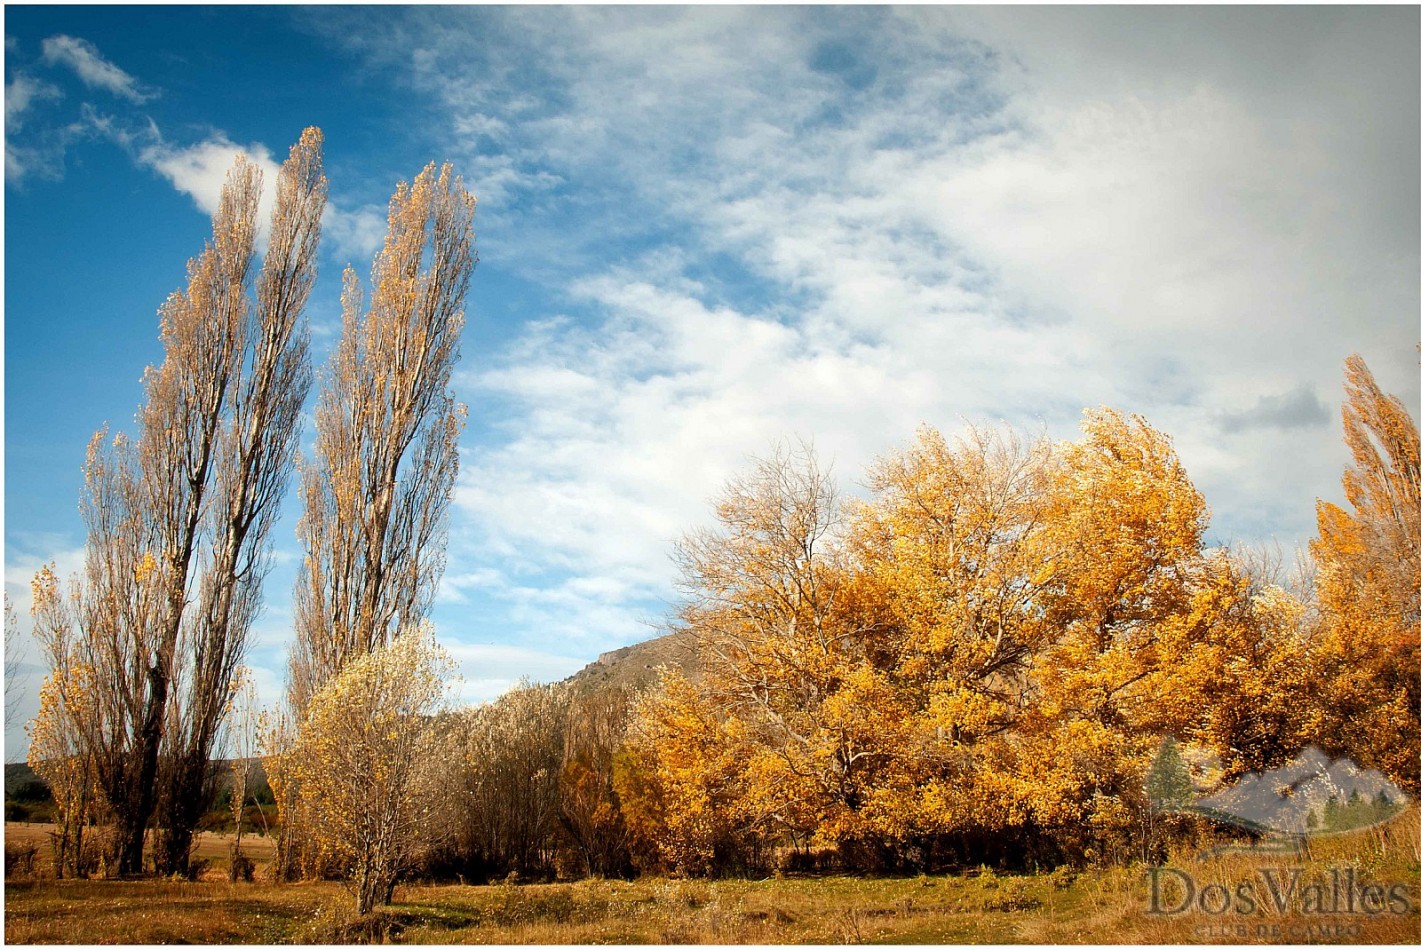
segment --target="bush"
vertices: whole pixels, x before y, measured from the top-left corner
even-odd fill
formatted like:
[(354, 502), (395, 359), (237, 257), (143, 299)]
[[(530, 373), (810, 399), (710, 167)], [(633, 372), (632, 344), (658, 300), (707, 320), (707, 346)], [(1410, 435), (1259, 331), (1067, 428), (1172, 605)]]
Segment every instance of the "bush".
[(229, 857), (228, 880), (234, 883), (239, 881), (250, 882), (254, 881), (255, 863), (238, 849), (235, 844), (229, 848)]
[(39, 848), (35, 844), (6, 841), (4, 849), (4, 873), (6, 880), (15, 877), (33, 877), (35, 873), (35, 859)]

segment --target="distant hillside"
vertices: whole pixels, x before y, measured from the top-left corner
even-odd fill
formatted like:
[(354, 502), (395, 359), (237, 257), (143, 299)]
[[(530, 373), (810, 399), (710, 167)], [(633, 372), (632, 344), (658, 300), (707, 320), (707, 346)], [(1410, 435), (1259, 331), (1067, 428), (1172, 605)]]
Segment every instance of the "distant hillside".
[(700, 672), (692, 644), (686, 633), (676, 632), (602, 654), (598, 659), (564, 681), (575, 690), (590, 692), (616, 688), (639, 689), (649, 686), (655, 681), (657, 668), (661, 666), (679, 667), (694, 679)]
[(40, 781), (31, 768), (25, 763), (9, 763), (5, 765), (4, 776), (4, 789), (7, 795), (27, 783), (32, 781), (36, 782)]
[[(4, 789), (6, 797), (11, 797), (12, 793), (29, 782), (44, 783), (26, 763), (11, 763), (5, 765), (4, 780)], [(215, 765), (215, 773), (218, 789), (226, 788), (231, 782), (231, 760), (216, 760)], [(253, 791), (260, 788), (267, 782), (261, 758), (253, 758), (252, 763), (253, 769), (248, 785)]]

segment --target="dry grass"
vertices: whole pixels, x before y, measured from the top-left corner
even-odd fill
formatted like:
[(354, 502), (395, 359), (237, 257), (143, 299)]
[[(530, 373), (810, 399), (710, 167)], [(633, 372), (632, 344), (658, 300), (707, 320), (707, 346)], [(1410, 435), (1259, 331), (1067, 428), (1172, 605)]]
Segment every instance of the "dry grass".
[[(193, 855), (197, 860), (207, 861), (212, 868), (221, 870), (224, 876), (227, 865), (230, 847), (235, 837), (229, 833), (201, 832), (195, 835)], [(43, 860), (47, 860), (50, 846), (50, 834), (54, 828), (53, 824), (6, 822), (4, 835), (6, 843), (29, 844), (36, 845)], [(245, 854), (260, 865), (269, 861), (274, 849), (274, 840), (245, 830), (242, 839), (242, 849)]]
[(1179, 863), (1202, 887), (1213, 882), (1233, 887), (1262, 868), (1297, 869), (1313, 878), (1348, 869), (1370, 880), (1406, 885), (1413, 896), (1411, 914), (1346, 915), (1208, 914), (1149, 915), (1147, 873), (1138, 867), (1019, 877), (992, 874), (886, 879), (835, 877), (706, 882), (647, 879), (632, 882), (592, 880), (566, 884), (400, 887), (394, 905), (365, 922), (350, 918), (350, 899), (337, 884), (270, 885), (141, 881), (11, 882), (6, 891), (6, 942), (401, 943), (601, 944), (606, 943), (1219, 943), (1250, 942), (1417, 943), (1421, 928), (1421, 812), (1413, 808), (1382, 835), (1369, 831), (1317, 843), (1311, 855), (1241, 854), (1196, 857)]

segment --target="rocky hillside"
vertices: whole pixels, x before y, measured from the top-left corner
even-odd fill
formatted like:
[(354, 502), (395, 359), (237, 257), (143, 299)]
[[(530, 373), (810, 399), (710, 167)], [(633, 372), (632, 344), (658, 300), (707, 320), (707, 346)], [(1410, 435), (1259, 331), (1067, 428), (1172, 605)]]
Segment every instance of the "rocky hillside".
[(656, 679), (658, 668), (662, 666), (678, 667), (694, 678), (698, 672), (694, 651), (686, 634), (676, 632), (602, 654), (593, 662), (564, 681), (577, 690), (590, 692), (605, 689), (639, 689), (651, 685)]

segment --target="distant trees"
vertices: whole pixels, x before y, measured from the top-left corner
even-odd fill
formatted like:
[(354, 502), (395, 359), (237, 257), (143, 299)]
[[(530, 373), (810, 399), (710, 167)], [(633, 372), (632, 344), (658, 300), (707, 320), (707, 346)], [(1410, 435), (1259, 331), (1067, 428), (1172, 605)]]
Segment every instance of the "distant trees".
[(83, 737), (117, 825), (117, 871), (140, 872), (145, 831), (156, 808), (161, 810), (158, 870), (185, 872), (193, 827), (205, 804), (211, 746), (228, 703), (233, 672), (241, 660), (267, 568), (267, 536), (284, 490), (309, 377), (305, 331), (299, 319), (315, 275), (315, 252), (326, 191), (319, 130), (308, 128), (281, 169), (270, 240), (251, 300), (261, 176), (256, 166), (240, 158), (224, 184), (209, 246), (189, 263), (187, 288), (170, 296), (161, 309), (164, 360), (147, 374), (136, 442), (98, 432), (89, 445), (81, 510), (88, 532), (85, 567), (66, 603), (55, 583), (45, 582), (45, 601), (36, 603), (36, 634), (56, 668), (79, 665), (93, 671), (97, 725)]

